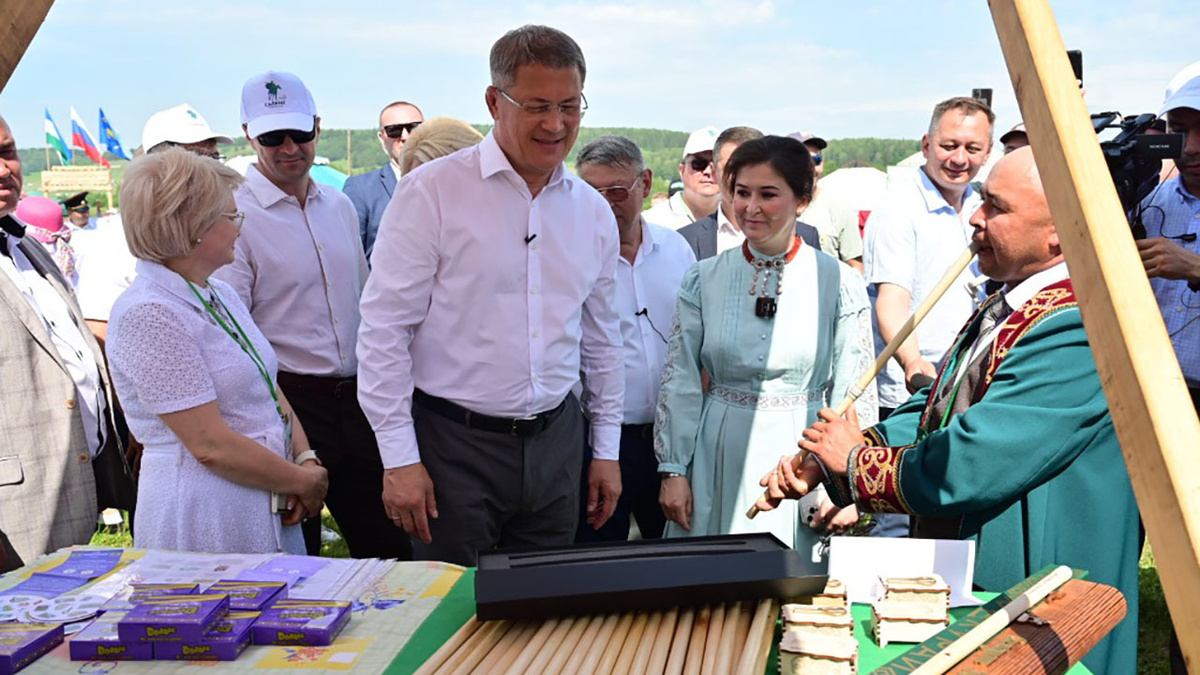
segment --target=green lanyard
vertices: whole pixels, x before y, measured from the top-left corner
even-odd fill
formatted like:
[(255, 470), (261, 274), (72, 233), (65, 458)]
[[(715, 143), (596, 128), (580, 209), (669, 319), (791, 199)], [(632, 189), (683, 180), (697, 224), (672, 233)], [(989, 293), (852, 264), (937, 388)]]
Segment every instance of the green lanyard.
[(251, 359), (255, 364), (273, 399), (278, 413), (282, 419), (287, 420), (280, 405), (277, 390), (264, 361), (236, 319), (210, 285), (209, 289), (215, 301), (219, 304), (222, 311), (232, 323), (236, 331), (230, 329), (229, 325), (223, 320), (221, 314), (199, 292), (192, 282), (188, 281), (189, 287), (219, 326), (232, 338)]

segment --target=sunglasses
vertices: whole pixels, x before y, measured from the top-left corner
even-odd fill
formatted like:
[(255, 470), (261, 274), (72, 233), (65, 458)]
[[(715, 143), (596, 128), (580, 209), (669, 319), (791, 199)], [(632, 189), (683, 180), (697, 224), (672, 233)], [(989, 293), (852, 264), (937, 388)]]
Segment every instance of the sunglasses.
[(627, 187), (619, 186), (606, 187), (597, 189), (598, 192), (612, 203), (620, 203), (625, 201), (630, 195), (630, 191), (642, 181), (642, 176), (639, 175), (632, 184)]
[(696, 172), (702, 172), (707, 169), (713, 160), (698, 156), (693, 156), (689, 163), (692, 170)]
[(312, 142), (316, 136), (316, 127), (307, 132), (293, 129), (287, 129), (268, 132), (257, 136), (258, 143), (264, 147), (277, 147), (283, 144), (289, 136), (295, 144), (299, 145)]
[(397, 139), (401, 138), (405, 132), (411, 134), (416, 128), (422, 124), (421, 120), (415, 122), (387, 125), (383, 127), (383, 132), (388, 138)]
[(817, 153), (811, 155), (814, 165), (820, 165), (823, 161), (823, 157), (821, 153)]

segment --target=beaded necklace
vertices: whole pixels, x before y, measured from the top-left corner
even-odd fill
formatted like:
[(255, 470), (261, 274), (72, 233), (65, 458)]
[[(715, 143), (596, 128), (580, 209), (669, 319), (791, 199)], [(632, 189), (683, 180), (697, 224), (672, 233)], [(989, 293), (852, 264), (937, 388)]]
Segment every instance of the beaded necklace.
[[(742, 242), (742, 251), (745, 259), (755, 269), (749, 293), (752, 296), (758, 295), (755, 305), (755, 315), (761, 318), (768, 319), (774, 318), (778, 308), (777, 299), (782, 293), (782, 279), (785, 265), (793, 260), (800, 248), (802, 241), (799, 237), (794, 237), (791, 247), (782, 258), (774, 258), (770, 259), (755, 257), (751, 251), (748, 240)], [(774, 297), (768, 296), (769, 282), (773, 271), (776, 277)], [(759, 280), (761, 273), (762, 281), (760, 287)]]

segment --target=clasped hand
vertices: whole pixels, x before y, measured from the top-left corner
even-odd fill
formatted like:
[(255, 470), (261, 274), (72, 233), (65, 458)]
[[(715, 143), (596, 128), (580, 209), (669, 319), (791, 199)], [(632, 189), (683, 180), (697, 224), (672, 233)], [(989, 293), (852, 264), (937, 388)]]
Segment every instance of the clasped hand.
[(760, 485), (767, 489), (764, 495), (755, 505), (761, 512), (775, 509), (784, 499), (799, 499), (821, 482), (826, 470), (836, 475), (845, 475), (850, 451), (864, 441), (853, 405), (842, 419), (833, 409), (825, 408), (819, 411), (817, 421), (802, 433), (802, 439), (798, 445), (804, 453), (782, 457), (778, 465), (760, 480)]
[(282, 521), (284, 525), (293, 525), (312, 517), (319, 517), (323, 508), (323, 501), (328, 489), (328, 477), (327, 470), (316, 461), (310, 459), (300, 465), (307, 475), (306, 488), (303, 492), (288, 497), (287, 508)]

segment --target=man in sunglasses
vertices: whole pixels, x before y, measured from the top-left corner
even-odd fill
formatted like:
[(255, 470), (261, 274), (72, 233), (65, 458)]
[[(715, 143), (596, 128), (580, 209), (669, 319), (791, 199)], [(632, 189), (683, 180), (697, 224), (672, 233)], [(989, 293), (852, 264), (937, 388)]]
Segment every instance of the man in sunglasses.
[[(250, 78), (242, 89), (241, 116), (244, 132), (258, 160), (247, 168), (245, 182), (235, 193), (238, 210), (246, 214), (241, 235), (235, 243), (235, 261), (215, 274), (235, 288), (278, 356), (278, 384), (292, 406), (330, 480), (326, 503), (337, 521), (352, 556), (411, 559), (411, 545), (405, 534), (392, 527), (379, 496), (383, 473), (374, 434), (357, 401), (355, 342), (360, 321), (359, 300), (368, 272), (353, 204), (342, 192), (309, 178), (321, 129), (316, 107), (307, 86), (292, 73), (270, 71)], [(305, 541), (310, 555), (320, 552), (320, 520), (312, 519), (305, 522)]]
[(365, 254), (370, 260), (382, 213), (389, 203), (400, 173), (400, 157), (401, 151), (410, 134), (423, 122), (422, 112), (413, 104), (403, 101), (389, 103), (380, 113), (378, 136), (381, 146), (388, 158), (387, 162), (377, 170), (347, 178), (343, 190), (354, 205), (358, 215), (359, 229)]
[[(814, 187), (813, 201), (802, 207), (798, 215), (804, 222), (816, 228), (820, 234), (821, 250), (843, 261), (861, 273), (863, 269), (862, 260), (862, 240), (858, 227), (857, 213), (835, 196), (822, 190), (819, 184)], [(821, 179), (825, 166), (823, 152), (827, 147), (827, 141), (807, 131), (800, 131), (788, 135), (804, 144), (813, 159), (816, 179)]]
[[(587, 471), (587, 522), (596, 529), (610, 518), (622, 489), (618, 460), (624, 386), (619, 318), (613, 303), (620, 242), (611, 206), (563, 164), (577, 137), (587, 101), (582, 92), (587, 68), (576, 41), (554, 28), (530, 25), (508, 32), (493, 45), (490, 55), (491, 83), (484, 96), (495, 126), (482, 142), (405, 174), (383, 219), (373, 253), (375, 264), (361, 301), (363, 320), (358, 340), (360, 397), (377, 435), (386, 473), (383, 483), (385, 505), (396, 526), (412, 534), (417, 557), (474, 566), (479, 551), (501, 546), (569, 544), (577, 531), (581, 476)], [(583, 467), (585, 432), (581, 406), (572, 391), (581, 375), (595, 459)]]
[(578, 175), (607, 199), (615, 218), (621, 246), (616, 275), (616, 304), (623, 343), (625, 394), (620, 440), (621, 494), (615, 514), (601, 528), (593, 528), (581, 518), (576, 541), (625, 541), (629, 536), (631, 515), (644, 539), (661, 538), (666, 519), (659, 504), (660, 479), (653, 444), (653, 422), (667, 349), (667, 334), (670, 330), (678, 294), (685, 272), (696, 261), (690, 246), (678, 232), (644, 221), (641, 207), (651, 188), (652, 171), (645, 166), (643, 155), (635, 143), (624, 136), (608, 135), (595, 138), (580, 151), (575, 162)]
[(682, 159), (678, 168), (683, 184), (683, 190), (645, 212), (644, 217), (651, 223), (677, 230), (707, 216), (716, 210), (720, 195), (720, 189), (714, 174), (713, 160), (714, 156), (713, 149), (718, 133), (716, 127), (708, 126), (691, 133), (685, 145)]

